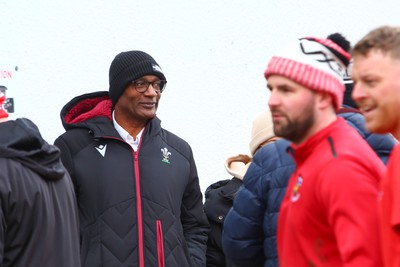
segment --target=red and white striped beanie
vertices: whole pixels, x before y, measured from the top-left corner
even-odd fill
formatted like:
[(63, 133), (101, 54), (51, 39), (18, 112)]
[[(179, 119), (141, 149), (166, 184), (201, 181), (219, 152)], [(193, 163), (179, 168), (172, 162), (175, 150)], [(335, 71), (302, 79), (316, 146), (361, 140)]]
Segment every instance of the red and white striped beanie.
[(334, 42), (328, 39), (321, 39), (310, 37), (306, 37), (289, 44), (285, 49), (271, 58), (264, 73), (266, 79), (272, 75), (279, 75), (290, 79), (303, 86), (313, 90), (325, 91), (332, 94), (336, 110), (338, 110), (342, 104), (345, 87), (343, 83), (343, 76), (351, 57), (347, 52)]

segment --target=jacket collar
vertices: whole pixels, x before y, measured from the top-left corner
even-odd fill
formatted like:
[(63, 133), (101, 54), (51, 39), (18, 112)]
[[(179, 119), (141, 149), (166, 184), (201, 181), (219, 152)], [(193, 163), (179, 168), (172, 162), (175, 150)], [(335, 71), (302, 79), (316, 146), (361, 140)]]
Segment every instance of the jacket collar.
[[(333, 146), (333, 142), (331, 138), (332, 132), (339, 130), (343, 127), (343, 123), (346, 123), (343, 118), (337, 116), (337, 119), (329, 125), (312, 136), (306, 140), (306, 141), (299, 145), (291, 144), (288, 150), (290, 154), (294, 157), (297, 165), (301, 165), (317, 148), (319, 146), (326, 140)], [(334, 154), (334, 149), (333, 152)]]

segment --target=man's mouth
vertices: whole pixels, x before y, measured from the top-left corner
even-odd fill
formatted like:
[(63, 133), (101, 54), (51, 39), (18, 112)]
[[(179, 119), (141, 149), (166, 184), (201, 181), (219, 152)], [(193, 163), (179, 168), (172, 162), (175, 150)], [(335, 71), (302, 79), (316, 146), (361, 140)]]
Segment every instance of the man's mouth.
[(274, 120), (278, 120), (283, 118), (284, 117), (282, 113), (277, 112), (273, 112), (272, 115), (272, 119)]
[(155, 107), (156, 103), (154, 102), (145, 102), (147, 103), (142, 103), (142, 107), (143, 106), (147, 108), (151, 108)]
[(363, 105), (365, 106), (360, 106), (359, 109), (362, 113), (367, 113), (372, 111), (373, 109), (374, 111), (374, 107), (367, 105)]

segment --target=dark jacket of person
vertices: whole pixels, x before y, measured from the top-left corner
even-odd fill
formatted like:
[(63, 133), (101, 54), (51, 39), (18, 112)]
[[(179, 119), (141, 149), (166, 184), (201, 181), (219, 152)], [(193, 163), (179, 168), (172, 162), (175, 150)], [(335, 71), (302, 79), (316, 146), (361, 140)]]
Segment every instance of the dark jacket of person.
[(53, 267), (75, 267), (80, 266), (79, 248), (79, 230), (77, 208), (73, 185), (69, 176), (61, 162), (59, 149), (43, 140), (36, 125), (27, 119), (19, 119), (0, 123), (0, 201), (1, 205), (0, 212), (0, 265), (18, 267), (34, 266)]
[(233, 204), (233, 200), (238, 190), (242, 183), (242, 180), (235, 177), (231, 179), (221, 180), (210, 185), (205, 192), (205, 200), (204, 209), (209, 221), (211, 229), (207, 243), (207, 267), (235, 267), (228, 258), (226, 258), (222, 250), (222, 226), (227, 213)]
[[(224, 220), (224, 231), (222, 241), (223, 249), (227, 257), (239, 266), (257, 266), (274, 267), (279, 266), (276, 243), (276, 230), (280, 205), (285, 194), (288, 181), (295, 168), (295, 164), (286, 150), (290, 143), (281, 139), (260, 149), (256, 154), (244, 178), (243, 184), (235, 198), (233, 207)], [(391, 135), (383, 135), (373, 134), (367, 131), (364, 126), (364, 117), (355, 109), (346, 106), (339, 110), (338, 114), (363, 137), (385, 164), (396, 141)]]
[(138, 266), (140, 261), (146, 266), (205, 266), (206, 241), (209, 228), (208, 222), (203, 210), (202, 198), (195, 164), (190, 146), (183, 140), (162, 128), (159, 119), (155, 117), (146, 125), (136, 153), (119, 135), (113, 125), (111, 103), (107, 92), (97, 92), (76, 97), (64, 106), (61, 112), (61, 116), (64, 127), (67, 131), (54, 142), (62, 150), (62, 160), (69, 171), (76, 187), (80, 219), (81, 249), (82, 266)]

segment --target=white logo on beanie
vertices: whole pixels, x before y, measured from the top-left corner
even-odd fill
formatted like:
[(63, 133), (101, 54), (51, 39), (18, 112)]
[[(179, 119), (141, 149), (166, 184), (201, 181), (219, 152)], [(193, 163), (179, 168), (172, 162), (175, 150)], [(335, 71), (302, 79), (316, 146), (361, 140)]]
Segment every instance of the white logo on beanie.
[(158, 72), (163, 73), (163, 72), (160, 66), (153, 64), (152, 65), (153, 70)]
[[(335, 54), (340, 54), (345, 59), (350, 60), (350, 55), (336, 44), (330, 40), (326, 39), (306, 38), (302, 38), (291, 43), (271, 58), (264, 73), (266, 79), (272, 75), (280, 75), (290, 79), (312, 90), (323, 91), (327, 92), (333, 95), (334, 104), (336, 109), (339, 109), (342, 103), (344, 90), (343, 77), (346, 70), (345, 62)], [(335, 50), (335, 53), (331, 50)]]
[(296, 62), (308, 65), (312, 67), (316, 70), (323, 71), (326, 73), (331, 75), (340, 81), (341, 81), (343, 76), (346, 69), (345, 65), (325, 46), (322, 44), (313, 40), (301, 39), (296, 41), (290, 42), (284, 49), (279, 52), (276, 56), (289, 59)]
[[(308, 62), (309, 64), (315, 66), (313, 67), (319, 68), (328, 72), (333, 70), (332, 74), (336, 74), (340, 78), (343, 76), (346, 69), (345, 65), (330, 51), (323, 45), (317, 42), (304, 39), (301, 39), (300, 44), (301, 52), (306, 56), (310, 57), (313, 60)], [(317, 64), (320, 63), (321, 65)]]

